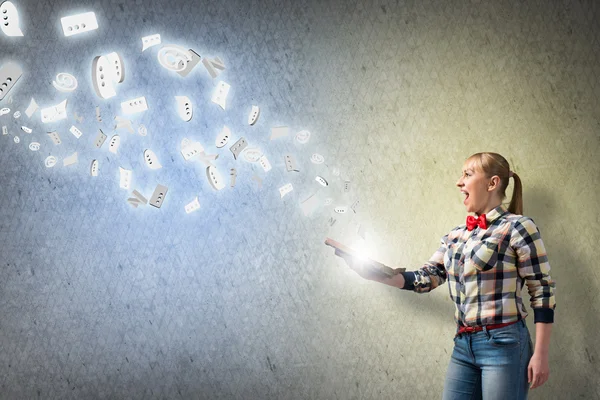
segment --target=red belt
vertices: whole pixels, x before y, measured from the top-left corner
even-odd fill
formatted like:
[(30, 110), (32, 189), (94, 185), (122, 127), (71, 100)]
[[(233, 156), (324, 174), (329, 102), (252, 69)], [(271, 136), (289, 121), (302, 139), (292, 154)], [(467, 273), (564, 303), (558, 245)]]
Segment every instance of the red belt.
[[(459, 335), (463, 333), (472, 333), (482, 331), (484, 327), (482, 326), (474, 326), (476, 327), (468, 326), (460, 326), (458, 330), (456, 335)], [(516, 323), (520, 321), (519, 320), (511, 322), (498, 324), (496, 324), (486, 325), (485, 327), (488, 331), (491, 330), (500, 328), (508, 326)]]

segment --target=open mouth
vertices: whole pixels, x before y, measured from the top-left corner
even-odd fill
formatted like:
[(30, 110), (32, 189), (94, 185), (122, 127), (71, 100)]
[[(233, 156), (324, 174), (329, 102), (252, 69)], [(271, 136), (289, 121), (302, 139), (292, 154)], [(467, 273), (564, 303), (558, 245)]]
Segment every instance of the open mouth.
[(466, 204), (466, 202), (469, 197), (469, 193), (462, 191), (460, 192), (463, 193), (465, 195), (465, 199), (464, 199), (463, 203)]

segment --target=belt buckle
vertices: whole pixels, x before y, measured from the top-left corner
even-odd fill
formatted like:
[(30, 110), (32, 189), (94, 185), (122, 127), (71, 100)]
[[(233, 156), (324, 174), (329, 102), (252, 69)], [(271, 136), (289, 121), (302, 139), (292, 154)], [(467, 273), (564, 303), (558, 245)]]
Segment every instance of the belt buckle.
[(475, 327), (470, 326), (466, 326), (465, 328), (464, 326), (464, 331), (467, 333), (471, 333), (476, 332)]

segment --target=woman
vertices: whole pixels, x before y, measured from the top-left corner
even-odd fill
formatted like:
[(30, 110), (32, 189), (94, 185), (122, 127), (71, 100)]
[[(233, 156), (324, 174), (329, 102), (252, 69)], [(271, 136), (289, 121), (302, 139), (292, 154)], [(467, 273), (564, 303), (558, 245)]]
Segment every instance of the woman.
[[(383, 278), (370, 274), (363, 262), (337, 252), (362, 277), (396, 287), (421, 293), (428, 292), (448, 281), (450, 296), (456, 306), (455, 319), (457, 326), (454, 349), (446, 376), (443, 399), (498, 399), (515, 400), (527, 398), (528, 389), (540, 386), (549, 378), (548, 350), (555, 306), (554, 283), (549, 274), (550, 267), (539, 231), (532, 219), (522, 216), (522, 188), (520, 178), (511, 171), (505, 158), (496, 153), (477, 153), (466, 159), (462, 175), (456, 184), (465, 196), (464, 203), (467, 211), (477, 215), (467, 217), (466, 223), (455, 228), (441, 239), (441, 246), (427, 263), (416, 271), (402, 272), (390, 278)], [(527, 285), (536, 326), (536, 341), (534, 350), (524, 319), (528, 314), (521, 298), (523, 284)], [(515, 180), (513, 195), (508, 209), (501, 204), (506, 197), (505, 192), (511, 177)]]

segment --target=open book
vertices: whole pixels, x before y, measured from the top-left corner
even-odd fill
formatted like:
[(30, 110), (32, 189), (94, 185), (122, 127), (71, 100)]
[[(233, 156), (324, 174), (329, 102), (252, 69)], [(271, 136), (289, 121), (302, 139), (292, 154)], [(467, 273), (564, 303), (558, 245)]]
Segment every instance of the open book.
[(330, 238), (326, 238), (325, 244), (332, 247), (336, 249), (336, 255), (340, 256), (347, 255), (357, 259), (361, 261), (365, 267), (371, 268), (374, 273), (380, 274), (384, 277), (389, 278), (400, 273), (405, 271), (405, 268), (398, 268), (394, 269), (387, 266), (377, 261), (372, 260), (361, 255), (358, 251), (354, 249), (344, 245)]

